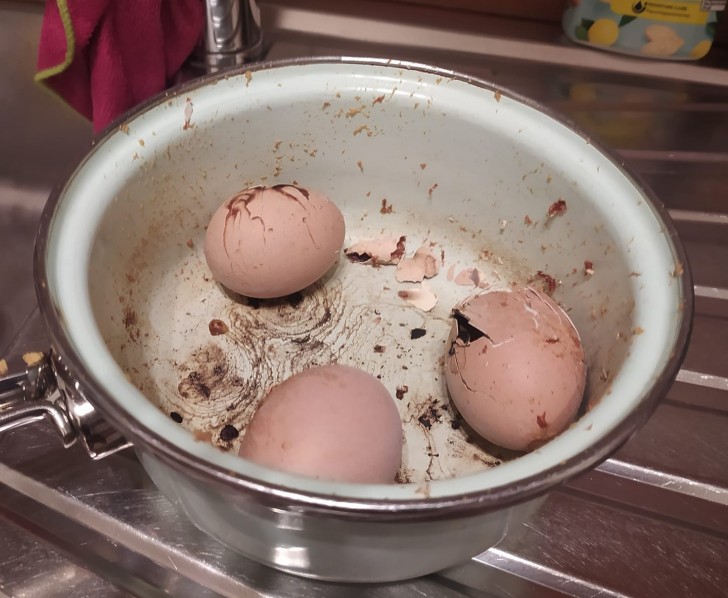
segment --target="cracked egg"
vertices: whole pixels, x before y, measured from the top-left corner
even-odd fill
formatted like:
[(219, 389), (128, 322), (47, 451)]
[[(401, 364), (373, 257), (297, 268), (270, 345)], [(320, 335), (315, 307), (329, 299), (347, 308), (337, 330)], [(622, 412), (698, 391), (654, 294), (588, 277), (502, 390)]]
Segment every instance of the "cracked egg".
[(510, 289), (488, 291), (469, 297), (454, 308), (451, 332), (447, 344), (446, 381), (452, 400), (466, 422), (479, 434), (489, 441), (509, 449), (524, 451), (535, 449), (567, 428), (574, 419), (584, 394), (586, 378), (585, 356), (577, 330), (565, 312), (549, 297), (529, 287), (515, 287)]
[(341, 212), (328, 198), (318, 192), (291, 185), (276, 185), (271, 187), (258, 186), (245, 189), (223, 203), (212, 216), (205, 236), (205, 258), (215, 280), (229, 289), (242, 295), (259, 299), (282, 297), (302, 290), (321, 278), (337, 261), (344, 241), (345, 225)]

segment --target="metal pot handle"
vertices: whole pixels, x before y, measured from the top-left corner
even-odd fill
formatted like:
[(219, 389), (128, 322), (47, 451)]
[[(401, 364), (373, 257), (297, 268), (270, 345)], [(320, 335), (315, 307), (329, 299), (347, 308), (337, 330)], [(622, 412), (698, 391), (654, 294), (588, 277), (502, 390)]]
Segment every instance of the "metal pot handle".
[(28, 354), (22, 357), (12, 357), (7, 360), (7, 372), (0, 375), (0, 433), (44, 420), (52, 422), (67, 449), (79, 439), (92, 459), (100, 459), (132, 445), (104, 420), (86, 399), (77, 383), (73, 382), (59, 356), (50, 351), (46, 353)]

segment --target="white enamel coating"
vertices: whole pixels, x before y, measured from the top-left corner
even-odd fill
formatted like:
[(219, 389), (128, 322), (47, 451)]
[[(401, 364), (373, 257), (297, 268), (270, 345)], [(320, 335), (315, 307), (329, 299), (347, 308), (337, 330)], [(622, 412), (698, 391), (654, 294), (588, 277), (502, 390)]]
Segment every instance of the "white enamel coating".
[[(681, 291), (675, 254), (658, 217), (635, 184), (611, 161), (576, 132), (524, 102), (441, 72), (428, 72), (397, 65), (352, 62), (297, 64), (238, 74), (156, 103), (105, 140), (74, 175), (63, 193), (49, 237), (48, 285), (72, 346), (99, 384), (144, 426), (175, 444), (181, 451), (241, 475), (306, 492), (375, 500), (460, 496), (513, 484), (583, 453), (612, 430), (642, 401), (669, 360), (680, 326)], [(383, 231), (407, 235), (409, 255), (425, 240), (445, 251), (444, 266), (429, 284), (439, 297), (437, 308), (426, 314), (400, 300), (394, 268), (374, 269), (342, 260), (305, 302), (330, 288), (335, 320), (322, 331), (319, 360), (331, 358), (377, 372), (391, 391), (404, 382), (410, 389), (398, 406), (407, 421), (403, 479), (413, 482), (390, 485), (344, 485), (301, 478), (258, 467), (212, 445), (204, 431), (216, 434), (229, 417), (223, 410), (231, 390), (196, 403), (182, 427), (165, 412), (185, 408), (178, 386), (202, 360), (198, 352), (215, 344), (228, 368), (248, 377), (251, 359), (240, 344), (259, 337), (210, 336), (206, 326), (211, 318), (261, 318), (206, 278), (201, 245), (207, 220), (221, 201), (247, 185), (295, 182), (327, 194), (343, 210), (347, 223), (347, 245)], [(439, 357), (443, 353), (450, 307), (473, 290), (447, 280), (450, 265), (482, 268), (490, 284), (524, 283), (543, 270), (561, 283), (554, 294), (577, 326), (587, 353), (589, 411), (562, 435), (536, 451), (518, 458), (467, 441), (464, 430), (453, 430)], [(221, 514), (216, 522), (198, 515), (205, 490), (151, 456), (142, 459), (161, 488), (182, 502), (200, 526), (222, 538), (225, 526), (240, 527), (233, 517)], [(274, 363), (259, 390), (309, 362), (273, 342)], [(249, 540), (225, 540), (258, 559), (302, 574), (330, 577), (332, 573), (285, 565)], [(433, 395), (440, 403), (440, 421), (427, 431), (417, 417)], [(468, 557), (496, 541), (493, 533), (463, 545), (455, 560)], [(560, 198), (567, 202), (567, 212), (549, 219), (548, 207)], [(286, 536), (271, 522), (262, 525), (272, 543)], [(414, 547), (425, 536), (404, 534), (398, 550)], [(409, 340), (410, 329), (427, 328), (425, 339)], [(402, 571), (400, 578), (427, 572), (420, 567)], [(509, 513), (496, 512), (501, 534)], [(393, 208), (392, 213), (379, 213), (383, 197)], [(372, 346), (386, 343), (389, 352), (375, 353)], [(339, 578), (353, 579), (356, 572), (342, 569)], [(585, 275), (585, 260), (593, 263), (594, 275)], [(237, 409), (237, 425), (251, 414)], [(433, 466), (433, 447), (443, 453)], [(505, 461), (494, 468), (495, 456)]]

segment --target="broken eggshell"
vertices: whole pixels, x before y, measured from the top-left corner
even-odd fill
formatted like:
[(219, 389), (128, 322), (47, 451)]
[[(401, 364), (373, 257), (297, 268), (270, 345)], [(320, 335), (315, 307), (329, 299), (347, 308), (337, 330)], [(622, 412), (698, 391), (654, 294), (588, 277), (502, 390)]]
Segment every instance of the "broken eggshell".
[(383, 236), (358, 242), (344, 250), (347, 257), (351, 262), (365, 264), (369, 264), (375, 267), (382, 265), (387, 265), (398, 264), (404, 255), (405, 251), (406, 236)]
[(234, 292), (253, 298), (271, 298), (285, 296), (301, 290), (313, 283), (326, 273), (337, 260), (344, 242), (345, 228), (343, 216), (335, 204), (318, 192), (291, 185), (276, 185), (272, 187), (258, 186), (243, 190), (222, 204), (213, 215), (206, 232), (205, 243), (205, 257), (215, 280)]
[(397, 265), (396, 278), (397, 282), (420, 282), (425, 278), (431, 278), (437, 275), (439, 271), (440, 265), (438, 260), (432, 252), (432, 248), (430, 244), (424, 245), (417, 249), (413, 257), (403, 257)]
[(467, 423), (479, 434), (491, 442), (510, 449), (522, 451), (532, 450), (562, 432), (573, 421), (583, 397), (586, 379), (585, 356), (577, 330), (564, 311), (549, 297), (529, 287), (516, 288), (489, 291), (469, 297), (454, 308), (452, 327), (447, 345), (446, 368), (446, 383), (453, 401)]

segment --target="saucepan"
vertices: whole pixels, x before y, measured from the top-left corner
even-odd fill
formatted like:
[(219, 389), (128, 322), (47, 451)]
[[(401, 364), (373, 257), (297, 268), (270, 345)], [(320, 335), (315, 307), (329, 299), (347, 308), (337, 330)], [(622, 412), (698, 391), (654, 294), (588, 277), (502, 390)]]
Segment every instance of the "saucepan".
[[(52, 195), (43, 214), (36, 249), (36, 289), (52, 348), (27, 369), (32, 376), (12, 378), (22, 395), (1, 413), (4, 429), (49, 416), (58, 426), (67, 445), (79, 438), (95, 458), (131, 445), (151, 478), (203, 530), (249, 558), (298, 575), (344, 581), (391, 581), (423, 575), (463, 561), (495, 544), (532, 514), (548, 491), (605, 459), (642, 427), (674, 379), (686, 349), (692, 319), (692, 285), (683, 250), (664, 207), (618, 160), (566, 120), (530, 100), (476, 78), (425, 65), (379, 59), (323, 58), (261, 64), (192, 81), (148, 102), (108, 129), (63, 186)], [(541, 285), (568, 313), (582, 338), (588, 370), (585, 397), (576, 421), (556, 438), (528, 453), (515, 453), (487, 443), (464, 424), (450, 402), (443, 374), (443, 358), (453, 305), (475, 290), (473, 272), (488, 283)], [(326, 194), (344, 212), (347, 245), (379, 235), (402, 235), (411, 249), (429, 242), (443, 267), (427, 284), (435, 306), (409, 303), (391, 269), (341, 260), (324, 278), (295, 296), (258, 302), (228, 292), (214, 281), (203, 256), (205, 228), (216, 207), (246, 186), (298, 184)], [(394, 484), (334, 483), (285, 473), (241, 459), (236, 450), (259, 401), (271, 386), (313, 364), (351, 364), (378, 376), (396, 400), (405, 432), (402, 465)]]

